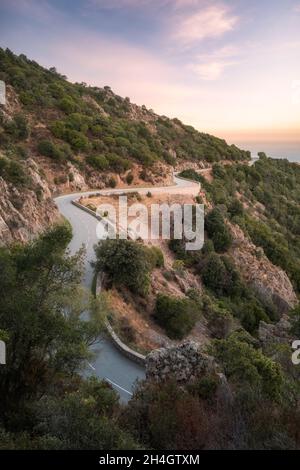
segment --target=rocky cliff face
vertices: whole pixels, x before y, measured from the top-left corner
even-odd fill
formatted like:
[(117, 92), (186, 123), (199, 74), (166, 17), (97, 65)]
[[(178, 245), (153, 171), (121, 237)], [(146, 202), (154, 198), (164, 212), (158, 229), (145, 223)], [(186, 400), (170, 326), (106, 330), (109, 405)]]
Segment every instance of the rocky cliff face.
[(260, 323), (258, 333), (258, 337), (261, 343), (264, 347), (269, 345), (273, 343), (282, 344), (291, 344), (292, 338), (290, 333), (291, 325), (289, 317), (287, 315), (283, 315), (279, 322), (275, 324), (268, 324), (262, 321)]
[(24, 188), (20, 189), (9, 183), (0, 177), (0, 245), (8, 244), (14, 241), (27, 242), (47, 227), (58, 221), (60, 217), (56, 207), (51, 197), (51, 194), (47, 184), (40, 176), (37, 170), (37, 167), (34, 161), (29, 159), (26, 163), (27, 169), (32, 181), (33, 186), (36, 190)]
[(297, 298), (291, 282), (288, 276), (282, 269), (277, 266), (273, 265), (265, 255), (262, 248), (258, 248), (248, 239), (240, 228), (236, 225), (231, 224), (230, 226), (234, 241), (230, 253), (244, 280), (253, 287), (263, 302), (267, 304), (274, 305), (280, 313), (286, 312), (297, 304)]
[(159, 382), (174, 379), (182, 386), (196, 382), (206, 377), (215, 380), (216, 388), (216, 396), (224, 402), (230, 403), (233, 397), (233, 393), (225, 375), (221, 372), (219, 367), (214, 358), (204, 353), (200, 344), (193, 341), (186, 341), (177, 346), (166, 348), (156, 349), (146, 356), (146, 376), (148, 380), (153, 380)]
[(187, 341), (178, 346), (167, 348), (163, 348), (152, 351), (146, 358), (146, 374), (148, 379), (153, 379), (159, 381), (163, 381), (172, 378), (179, 382), (187, 382), (210, 372), (216, 372), (217, 368), (213, 358), (203, 353), (203, 352), (199, 344), (193, 341)]

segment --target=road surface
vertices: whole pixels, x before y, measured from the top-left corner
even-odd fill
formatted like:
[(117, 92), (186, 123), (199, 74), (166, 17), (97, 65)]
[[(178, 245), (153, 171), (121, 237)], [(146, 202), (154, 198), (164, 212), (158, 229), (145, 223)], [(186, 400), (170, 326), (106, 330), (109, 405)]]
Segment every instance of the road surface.
[[(96, 218), (73, 205), (70, 201), (77, 199), (81, 196), (87, 196), (96, 192), (103, 194), (115, 194), (133, 191), (137, 191), (142, 194), (152, 191), (150, 193), (166, 193), (170, 194), (175, 193), (196, 195), (199, 191), (199, 184), (194, 182), (180, 179), (174, 175), (175, 186), (146, 188), (134, 188), (118, 190), (105, 190), (101, 191), (97, 190), (70, 194), (61, 196), (55, 198), (55, 202), (60, 212), (71, 224), (73, 231), (73, 237), (69, 247), (71, 254), (76, 253), (84, 244), (86, 251), (86, 255), (84, 261), (84, 275), (82, 281), (84, 286), (90, 290), (94, 274), (94, 270), (89, 263), (95, 259), (94, 246), (98, 241), (96, 234), (96, 226), (99, 222)], [(95, 359), (89, 365), (89, 369), (86, 375), (95, 375), (100, 378), (106, 379), (118, 392), (122, 401), (127, 402), (131, 397), (134, 385), (136, 381), (145, 377), (145, 373), (144, 368), (123, 355), (115, 347), (108, 339), (102, 339), (94, 345), (92, 349), (95, 353)]]

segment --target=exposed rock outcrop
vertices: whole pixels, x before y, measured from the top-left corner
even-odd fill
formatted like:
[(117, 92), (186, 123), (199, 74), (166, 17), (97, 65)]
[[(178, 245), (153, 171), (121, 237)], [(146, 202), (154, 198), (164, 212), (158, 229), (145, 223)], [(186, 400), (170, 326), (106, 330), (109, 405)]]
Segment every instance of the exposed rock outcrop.
[[(41, 184), (40, 198), (33, 190), (23, 189), (21, 190), (7, 183), (0, 176), (0, 244), (5, 245), (15, 241), (26, 242), (32, 239), (38, 234), (54, 223), (59, 220), (59, 213), (44, 184)], [(35, 172), (36, 182), (39, 177)]]
[(217, 371), (217, 366), (213, 358), (203, 353), (200, 344), (193, 341), (187, 341), (178, 346), (167, 348), (163, 348), (152, 351), (146, 358), (146, 375), (148, 379), (153, 379), (158, 381), (162, 381), (174, 377), (177, 382), (187, 382), (207, 373)]
[(182, 161), (178, 163), (177, 164), (175, 168), (176, 172), (180, 172), (185, 170), (189, 170), (192, 169), (196, 171), (198, 170), (202, 170), (207, 168), (211, 168), (211, 164), (205, 161), (201, 161), (195, 162), (191, 161), (185, 162), (187, 161)]
[(261, 321), (259, 326), (258, 335), (260, 342), (265, 346), (271, 343), (286, 343), (290, 342), (291, 338), (290, 331), (291, 325), (289, 319), (287, 315), (283, 315), (279, 322), (275, 324), (269, 324)]
[(231, 231), (233, 236), (233, 244), (230, 253), (234, 262), (240, 271), (242, 276), (247, 283), (252, 286), (262, 301), (266, 304), (274, 305), (280, 314), (286, 313), (291, 308), (297, 304), (297, 297), (291, 282), (286, 274), (280, 267), (273, 265), (269, 259), (265, 255), (262, 249), (255, 246), (245, 235), (241, 228), (236, 225), (230, 224)]
[(216, 396), (224, 402), (232, 403), (233, 393), (225, 375), (220, 371), (219, 367), (214, 358), (208, 355), (203, 352), (200, 344), (193, 341), (186, 341), (178, 346), (163, 348), (155, 350), (146, 356), (146, 376), (148, 380), (160, 381), (164, 381), (172, 378), (176, 380), (180, 386), (196, 381), (205, 377), (214, 377), (217, 386), (216, 391)]

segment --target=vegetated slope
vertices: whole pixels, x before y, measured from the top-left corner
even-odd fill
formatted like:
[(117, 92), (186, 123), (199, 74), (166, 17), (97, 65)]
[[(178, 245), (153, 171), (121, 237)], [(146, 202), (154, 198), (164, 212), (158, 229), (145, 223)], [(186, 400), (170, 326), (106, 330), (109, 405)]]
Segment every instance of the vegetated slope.
[[(80, 373), (91, 358), (90, 345), (103, 333), (104, 319), (110, 313), (104, 297), (91, 298), (81, 289), (82, 265), (81, 252), (72, 257), (64, 252), (72, 236), (69, 226), (57, 226), (27, 245), (15, 247), (0, 247), (0, 338), (7, 344), (7, 365), (0, 368), (0, 449), (61, 449), (104, 450), (110, 448), (120, 450), (141, 448), (162, 450), (237, 449), (300, 449), (299, 432), (300, 419), (299, 400), (299, 367), (291, 363), (291, 351), (289, 345), (292, 337), (300, 333), (300, 310), (295, 311), (292, 324), (265, 325), (263, 337), (269, 339), (268, 345), (240, 329), (212, 341), (208, 349), (191, 341), (179, 346), (155, 351), (147, 357), (147, 379), (137, 384), (133, 397), (127, 405), (119, 405), (117, 394), (107, 382)], [(134, 242), (109, 240), (109, 249), (121, 248), (124, 261), (131, 252), (133, 269), (126, 271), (126, 262), (122, 263), (118, 274), (115, 261), (110, 271), (116, 282), (125, 281), (133, 288), (146, 293), (145, 250)], [(191, 299), (175, 303), (173, 299), (160, 297), (160, 304), (164, 309), (157, 308), (157, 315), (170, 312), (169, 306), (177, 315), (175, 321), (168, 324), (173, 333), (178, 333), (179, 322), (192, 306)], [(148, 248), (149, 261), (161, 266), (162, 260), (159, 251)], [(92, 314), (88, 320), (81, 315), (88, 307)], [(140, 278), (139, 285), (132, 284), (133, 277)], [(105, 261), (105, 252), (101, 251), (99, 260)]]
[[(35, 231), (45, 224), (50, 223), (55, 219), (49, 198), (53, 193), (116, 185), (121, 176), (125, 184), (137, 183), (140, 179), (155, 182), (167, 175), (166, 168), (186, 160), (195, 161), (244, 160), (250, 157), (249, 153), (208, 134), (201, 133), (177, 120), (158, 115), (142, 106), (131, 104), (129, 98), (122, 98), (113, 93), (109, 87), (99, 88), (70, 82), (53, 68), (47, 70), (23, 55), (17, 56), (7, 49), (0, 49), (0, 79), (6, 83), (6, 106), (0, 106), (0, 177), (3, 185), (9, 185), (5, 189), (5, 201), (1, 200), (0, 219), (2, 238), (8, 241), (15, 238), (22, 240), (30, 239)], [(8, 207), (12, 204), (20, 214), (12, 220), (8, 217)], [(43, 205), (42, 213), (49, 212), (49, 220), (40, 216), (34, 205)], [(27, 228), (21, 231), (22, 221), (14, 227), (14, 219), (27, 219)], [(31, 198), (30, 209), (26, 215), (21, 205)], [(21, 191), (22, 197), (14, 197)], [(16, 198), (18, 207), (13, 203)]]
[[(182, 247), (172, 241), (170, 247), (178, 258), (173, 268), (179, 273), (192, 268), (205, 284), (205, 296), (193, 290), (183, 299), (157, 295), (155, 318), (170, 336), (181, 339), (195, 320), (194, 314), (206, 316), (213, 339), (209, 352), (214, 358), (215, 364), (193, 344), (159, 353), (152, 370), (154, 378), (139, 385), (129, 406), (120, 410), (116, 395), (109, 386), (94, 379), (85, 380), (76, 373), (89, 357), (87, 348), (101, 325), (80, 322), (80, 312), (87, 308), (79, 286), (81, 276), (80, 257), (70, 258), (63, 254), (72, 234), (61, 228), (24, 247), (0, 249), (0, 286), (3, 293), (0, 311), (2, 318), (0, 337), (8, 343), (8, 357), (14, 357), (21, 373), (14, 373), (7, 367), (0, 370), (5, 380), (0, 381), (5, 399), (0, 416), (1, 448), (69, 449), (124, 449), (142, 447), (161, 449), (233, 448), (292, 449), (299, 448), (299, 369), (291, 363), (290, 341), (299, 335), (299, 306), (286, 324), (285, 331), (265, 322), (275, 319), (272, 310), (261, 303), (240, 277), (228, 256), (236, 243), (229, 226), (239, 225), (275, 264), (284, 265), (284, 254), (291, 253), (285, 268), (297, 285), (298, 227), (298, 170), (286, 163), (273, 163), (267, 159), (251, 170), (244, 165), (228, 167), (214, 166), (214, 180), (209, 184), (204, 181), (205, 197), (214, 208), (207, 221), (207, 241), (201, 253), (183, 254)], [(9, 85), (9, 104), (4, 108), (1, 129), (1, 213), (5, 218), (15, 210), (23, 217), (17, 231), (25, 230), (24, 239), (35, 233), (32, 221), (42, 222), (33, 209), (39, 208), (51, 214), (51, 194), (65, 183), (53, 180), (53, 175), (68, 180), (69, 188), (85, 185), (94, 164), (100, 176), (104, 171), (125, 172), (143, 155), (144, 168), (170, 157), (151, 148), (152, 142), (178, 160), (202, 158), (200, 148), (205, 152), (205, 139), (213, 153), (212, 160), (233, 158), (230, 148), (211, 137), (202, 135), (116, 97), (107, 89), (94, 91), (82, 85), (71, 85), (54, 71), (45, 71), (36, 64), (1, 51), (1, 76)], [(146, 257), (144, 248), (125, 241), (119, 243), (124, 261), (122, 271), (119, 263), (108, 264), (116, 244), (109, 242), (98, 255), (99, 267), (108, 266), (113, 282), (126, 283), (135, 295), (147, 295), (151, 270), (163, 268), (163, 257), (159, 250), (148, 249)], [(124, 122), (136, 130), (131, 138), (107, 131)], [(139, 152), (137, 156), (116, 141), (119, 137), (147, 149), (146, 153)], [(177, 369), (171, 380), (163, 380), (167, 365), (172, 373), (179, 360), (185, 363), (185, 376)], [(177, 139), (162, 137), (159, 132), (169, 126)], [(8, 233), (15, 237), (14, 215)], [(188, 151), (186, 155), (179, 154), (185, 139)], [(242, 324), (233, 331), (232, 316)], [(224, 150), (218, 152), (212, 142), (219, 142)], [(288, 250), (280, 251), (285, 238)], [(160, 120), (170, 123), (160, 129)], [(93, 131), (90, 122), (101, 127)], [(104, 121), (93, 123), (96, 115)], [(263, 339), (260, 334), (262, 321), (264, 326)], [(165, 271), (166, 281), (173, 274)], [(283, 203), (284, 211), (277, 209)], [(71, 315), (64, 316), (67, 308)], [(103, 99), (95, 97), (99, 92)]]
[[(206, 206), (205, 243), (202, 250), (185, 252), (185, 240), (171, 240), (160, 244), (162, 264), (150, 263), (149, 275), (150, 281), (146, 297), (127, 294), (142, 278), (141, 273), (134, 279), (134, 271), (126, 261), (133, 256), (123, 256), (123, 245), (120, 254), (115, 246), (119, 264), (112, 266), (110, 249), (107, 256), (108, 264), (103, 263), (99, 269), (111, 276), (110, 270), (114, 268), (119, 276), (121, 259), (128, 270), (124, 279), (118, 280), (119, 295), (112, 291), (112, 306), (114, 325), (124, 340), (133, 347), (148, 349), (169, 344), (169, 339), (177, 341), (187, 338), (204, 343), (212, 337), (227, 337), (230, 332), (241, 326), (252, 335), (257, 336), (262, 323), (276, 322), (297, 305), (299, 262), (299, 213), (299, 167), (286, 161), (275, 161), (262, 155), (260, 160), (252, 166), (242, 164), (228, 165), (214, 164), (208, 182), (202, 175), (191, 169), (183, 171), (180, 175), (202, 182), (200, 194), (191, 200), (182, 200), (176, 202), (204, 202)], [(85, 203), (91, 208), (95, 208), (99, 203), (88, 197)], [(151, 201), (152, 195), (145, 195), (143, 203)], [(127, 281), (127, 274), (131, 280), (131, 285)], [(105, 243), (100, 250), (105, 250)]]
[(213, 167), (213, 180), (209, 183), (193, 171), (186, 171), (182, 174), (201, 181), (206, 194), (206, 198), (215, 206), (227, 221), (232, 233), (233, 243), (229, 251), (247, 283), (253, 285), (263, 298), (275, 302), (280, 311), (284, 311), (295, 304), (296, 296), (286, 275), (287, 274), (296, 292), (299, 293), (300, 285), (299, 281), (300, 269), (299, 257), (300, 253), (300, 211), (299, 207), (300, 189), (300, 168), (297, 164), (291, 163), (286, 160), (273, 160), (262, 154), (260, 159), (251, 167), (243, 165), (221, 166), (216, 163)]

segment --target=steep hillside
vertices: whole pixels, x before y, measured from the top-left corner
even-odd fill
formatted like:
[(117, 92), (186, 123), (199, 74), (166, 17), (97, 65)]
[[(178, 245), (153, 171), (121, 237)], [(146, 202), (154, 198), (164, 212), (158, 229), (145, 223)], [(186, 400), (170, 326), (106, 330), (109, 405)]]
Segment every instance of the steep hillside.
[[(109, 87), (99, 88), (70, 82), (53, 68), (47, 70), (22, 55), (16, 56), (10, 51), (0, 49), (0, 79), (6, 83), (6, 105), (0, 107), (0, 172), (1, 184), (8, 186), (0, 201), (1, 215), (2, 239), (28, 239), (46, 223), (51, 223), (55, 218), (49, 197), (54, 194), (91, 188), (113, 187), (119, 184), (139, 184), (142, 180), (151, 184), (167, 180), (172, 166), (188, 161), (203, 165), (222, 160), (246, 160), (250, 158), (249, 152), (243, 151), (233, 145), (229, 146), (224, 140), (199, 132), (175, 119), (159, 116), (152, 111), (131, 103), (129, 98), (122, 98), (113, 93)], [(17, 210), (16, 220), (26, 219), (28, 227), (21, 233), (11, 227), (15, 217), (6, 213), (11, 205)], [(13, 194), (21, 191), (27, 214), (21, 205), (15, 206)], [(47, 217), (39, 216), (39, 212), (48, 213)]]
[[(142, 276), (138, 276), (132, 284), (128, 284), (126, 276), (134, 276), (130, 267), (123, 280), (117, 279), (118, 290), (114, 289), (114, 283), (108, 283), (111, 308), (111, 321), (124, 341), (142, 351), (173, 344), (185, 338), (205, 344), (213, 338), (225, 338), (233, 331), (242, 328), (257, 338), (261, 324), (274, 323), (283, 318), (298, 304), (300, 267), (299, 260), (299, 218), (300, 166), (284, 161), (272, 160), (263, 155), (253, 166), (241, 164), (229, 165), (214, 164), (209, 172), (186, 169), (180, 175), (203, 183), (198, 196), (172, 195), (172, 202), (185, 203), (202, 202), (206, 205), (205, 242), (203, 250), (186, 252), (184, 240), (147, 240), (144, 244), (146, 252), (143, 256), (147, 261), (147, 248), (155, 251), (150, 257), (146, 299), (143, 291), (131, 293)], [(146, 204), (167, 202), (169, 195), (140, 195), (133, 192), (128, 205), (138, 200)], [(102, 196), (82, 199), (81, 203), (93, 210), (105, 201), (117, 207), (113, 197)], [(112, 278), (111, 248), (109, 244), (106, 266), (101, 252), (101, 269), (107, 269), (108, 276)], [(114, 250), (117, 258), (122, 259), (125, 248), (116, 246)], [(121, 268), (118, 264), (114, 269), (118, 274)]]

